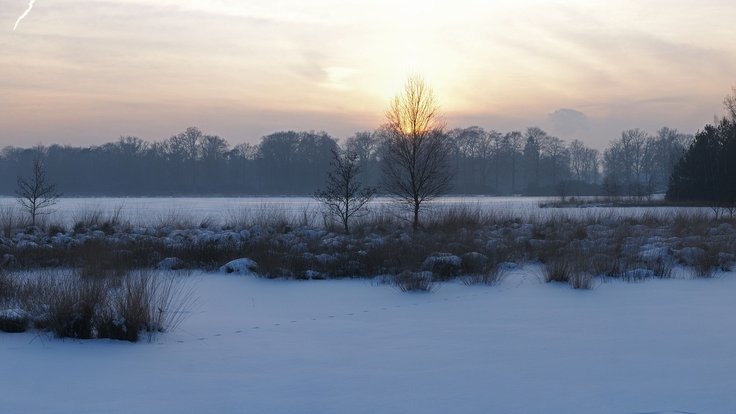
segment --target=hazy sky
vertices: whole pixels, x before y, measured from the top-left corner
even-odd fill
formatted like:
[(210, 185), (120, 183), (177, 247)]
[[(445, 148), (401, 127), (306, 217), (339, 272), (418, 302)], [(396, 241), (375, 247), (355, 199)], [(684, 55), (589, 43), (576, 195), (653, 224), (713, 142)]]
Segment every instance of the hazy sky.
[(736, 3), (731, 0), (604, 1), (476, 0), (428, 1), (366, 0), (36, 0), (32, 10), (13, 32), (15, 21), (27, 9), (29, 0), (0, 0), (0, 145), (33, 145), (39, 143), (97, 144), (114, 140), (121, 135), (134, 135), (151, 140), (163, 139), (193, 125), (233, 142), (256, 142), (263, 134), (286, 129), (323, 130), (341, 138), (359, 130), (373, 129), (382, 123), (383, 111), (410, 73), (421, 73), (433, 86), (451, 127), (477, 125), (504, 131), (538, 125), (563, 138), (580, 138), (600, 148), (624, 129), (638, 127), (653, 132), (664, 124), (691, 133), (720, 113), (722, 99), (736, 80)]

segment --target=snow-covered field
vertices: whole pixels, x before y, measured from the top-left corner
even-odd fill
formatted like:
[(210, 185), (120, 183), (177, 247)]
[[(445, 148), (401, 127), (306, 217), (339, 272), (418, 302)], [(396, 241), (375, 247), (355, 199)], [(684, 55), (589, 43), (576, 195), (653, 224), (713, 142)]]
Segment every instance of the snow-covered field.
[(736, 413), (736, 275), (729, 273), (705, 280), (652, 280), (640, 283), (601, 282), (591, 291), (572, 290), (566, 285), (542, 284), (531, 267), (511, 273), (499, 286), (467, 286), (451, 282), (428, 294), (404, 294), (389, 286), (365, 280), (289, 281), (220, 274), (195, 274), (190, 277), (199, 299), (197, 307), (177, 331), (159, 336), (152, 343), (58, 340), (36, 333), (0, 334), (0, 413), (524, 413)]
[[(275, 214), (296, 219), (301, 219), (306, 216), (312, 223), (322, 224), (321, 207), (314, 199), (307, 197), (148, 197), (113, 198), (61, 198), (56, 205), (49, 209), (48, 220), (69, 226), (89, 212), (100, 211), (109, 215), (119, 210), (120, 218), (138, 224), (145, 225), (168, 221), (172, 218), (190, 220), (197, 224), (203, 220), (213, 220), (217, 223), (223, 224), (244, 218), (267, 217)], [(513, 197), (465, 196), (463, 197), (442, 197), (426, 205), (429, 211), (443, 207), (463, 205), (521, 218), (564, 214), (576, 216), (589, 215), (612, 215), (616, 217), (636, 217), (648, 212), (663, 216), (671, 215), (673, 212), (696, 211), (712, 214), (711, 210), (707, 208), (657, 207), (620, 207), (616, 208), (600, 207), (578, 208), (540, 208), (538, 203), (557, 199), (540, 197)], [(377, 198), (368, 205), (374, 211), (380, 212), (384, 208), (395, 208), (393, 200), (386, 198)], [(15, 199), (10, 197), (0, 197), (0, 209), (16, 209), (18, 205)]]

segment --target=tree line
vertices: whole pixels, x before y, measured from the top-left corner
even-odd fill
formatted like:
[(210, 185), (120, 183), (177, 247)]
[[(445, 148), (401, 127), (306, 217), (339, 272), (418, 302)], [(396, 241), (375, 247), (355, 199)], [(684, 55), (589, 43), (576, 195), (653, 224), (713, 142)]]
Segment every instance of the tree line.
[[(0, 193), (13, 194), (19, 176), (25, 176), (31, 171), (34, 159), (41, 158), (58, 190), (66, 195), (150, 196), (161, 195), (310, 195), (322, 187), (329, 172), (333, 149), (344, 148), (355, 155), (366, 185), (379, 188), (391, 135), (387, 125), (374, 131), (357, 133), (341, 142), (323, 132), (292, 131), (278, 132), (262, 137), (258, 144), (247, 143), (231, 146), (224, 138), (204, 133), (194, 126), (163, 141), (149, 142), (136, 137), (122, 137), (117, 141), (98, 146), (85, 147), (56, 145), (28, 148), (7, 147), (0, 152)], [(575, 195), (646, 196), (665, 191), (675, 165), (692, 141), (692, 137), (664, 127), (653, 136), (637, 129), (625, 131), (601, 153), (577, 140), (568, 143), (536, 127), (504, 133), (473, 126), (444, 131), (448, 166), (453, 172), (447, 191), (454, 194), (527, 195)]]
[[(378, 188), (412, 210), (414, 230), (419, 229), (419, 216), (424, 203), (447, 193), (516, 193), (518, 183), (529, 194), (554, 190), (564, 198), (568, 194), (594, 194), (602, 191), (609, 196), (647, 197), (666, 187), (668, 200), (705, 203), (732, 216), (736, 212), (736, 89), (723, 101), (727, 116), (702, 130), (694, 138), (665, 127), (652, 136), (639, 129), (625, 130), (619, 139), (612, 141), (602, 155), (577, 139), (568, 144), (536, 127), (504, 134), (475, 127), (446, 131), (432, 88), (420, 77), (409, 77), (402, 93), (395, 97), (385, 114), (386, 122), (378, 131), (357, 133), (342, 145), (324, 132), (280, 132), (263, 137), (258, 145), (242, 144), (233, 148), (221, 137), (204, 134), (194, 126), (162, 142), (149, 143), (135, 137), (121, 137), (118, 142), (87, 148), (53, 146), (28, 149), (5, 148), (0, 157), (0, 169), (17, 170), (27, 161), (33, 162), (30, 176), (18, 175), (14, 194), (35, 225), (39, 211), (54, 204), (60, 196), (56, 184), (71, 186), (65, 191), (105, 189), (101, 194), (211, 194), (215, 193), (256, 194), (309, 194), (323, 203), (331, 215), (340, 219), (344, 232), (349, 233), (349, 219), (364, 213), (363, 207), (376, 195)], [(47, 166), (56, 167), (56, 181), (49, 180)], [(87, 186), (78, 187), (81, 180), (86, 180)], [(602, 163), (603, 177), (599, 183)]]

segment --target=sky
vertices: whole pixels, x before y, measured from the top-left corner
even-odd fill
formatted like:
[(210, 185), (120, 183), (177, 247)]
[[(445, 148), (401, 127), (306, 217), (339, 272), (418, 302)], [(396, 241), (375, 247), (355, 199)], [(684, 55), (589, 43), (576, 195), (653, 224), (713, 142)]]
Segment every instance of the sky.
[(193, 125), (234, 143), (256, 142), (265, 134), (288, 129), (325, 131), (338, 138), (381, 126), (390, 101), (410, 75), (420, 74), (434, 89), (449, 128), (476, 125), (505, 132), (537, 125), (564, 139), (579, 139), (600, 149), (626, 129), (641, 128), (653, 133), (664, 125), (692, 134), (722, 112), (722, 100), (736, 81), (736, 3), (731, 0), (606, 1), (476, 0), (429, 1), (407, 0), (245, 0), (37, 0), (14, 32), (13, 26), (29, 5), (29, 0), (0, 0), (0, 145), (30, 146), (38, 144), (96, 145), (130, 134), (148, 140), (163, 140)]

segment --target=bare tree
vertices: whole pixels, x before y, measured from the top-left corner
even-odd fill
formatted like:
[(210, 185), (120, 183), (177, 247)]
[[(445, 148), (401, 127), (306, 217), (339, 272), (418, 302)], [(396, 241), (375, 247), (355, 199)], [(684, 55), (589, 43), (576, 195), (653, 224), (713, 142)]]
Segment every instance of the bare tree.
[(385, 190), (391, 195), (411, 207), (413, 214), (413, 229), (419, 228), (419, 213), (423, 203), (445, 193), (450, 187), (452, 176), (449, 166), (449, 152), (446, 142), (447, 138), (443, 131), (444, 125), (440, 118), (439, 107), (432, 90), (421, 77), (413, 76), (407, 80), (402, 93), (395, 97), (385, 115), (387, 122), (385, 126), (387, 139), (383, 165)]
[(526, 178), (528, 187), (535, 188), (540, 185), (540, 172), (541, 156), (545, 146), (544, 142), (549, 139), (547, 133), (538, 127), (531, 127), (526, 129), (525, 137), (526, 141), (523, 150), (523, 155), (525, 160)]
[(56, 204), (61, 194), (57, 192), (55, 184), (49, 182), (47, 178), (47, 171), (43, 162), (38, 155), (33, 161), (32, 171), (30, 177), (18, 177), (16, 193), (16, 197), (22, 208), (29, 213), (31, 220), (31, 225), (35, 227), (37, 218), (40, 214), (45, 214), (44, 210), (53, 205)]
[(315, 193), (314, 198), (325, 205), (331, 215), (338, 217), (343, 225), (345, 234), (349, 234), (349, 219), (365, 212), (364, 207), (374, 196), (377, 191), (373, 188), (364, 186), (358, 178), (361, 172), (358, 163), (358, 155), (352, 152), (336, 149), (331, 151), (333, 156), (332, 166), (333, 170), (328, 175), (326, 188)]
[(548, 160), (551, 168), (552, 180), (552, 185), (554, 186), (563, 179), (569, 164), (569, 155), (563, 141), (556, 137), (549, 137), (544, 144), (547, 144), (543, 147), (544, 155)]
[(693, 135), (680, 133), (677, 129), (672, 129), (664, 127), (657, 131), (657, 136), (652, 138), (652, 162), (653, 178), (657, 191), (662, 191), (667, 189), (668, 184), (676, 165), (680, 160), (693, 140)]
[(586, 169), (586, 151), (587, 149), (583, 143), (579, 140), (573, 140), (569, 145), (568, 150), (570, 154), (570, 167), (573, 174), (573, 178), (578, 181), (584, 181)]
[(723, 104), (728, 116), (732, 121), (736, 121), (736, 85), (731, 87), (731, 93), (724, 98)]
[(511, 171), (511, 192), (516, 194), (516, 182), (517, 158), (522, 149), (523, 135), (518, 131), (514, 131), (506, 134), (504, 137), (505, 144), (508, 155), (511, 160), (510, 173)]
[(573, 178), (578, 181), (590, 183), (597, 183), (598, 167), (598, 162), (599, 154), (597, 150), (586, 147), (580, 140), (574, 140), (569, 145), (567, 150), (570, 158), (569, 165)]
[(375, 157), (378, 145), (378, 141), (371, 132), (356, 132), (353, 136), (348, 138), (346, 142), (346, 149), (351, 152), (356, 153), (359, 163), (364, 164), (371, 160)]

